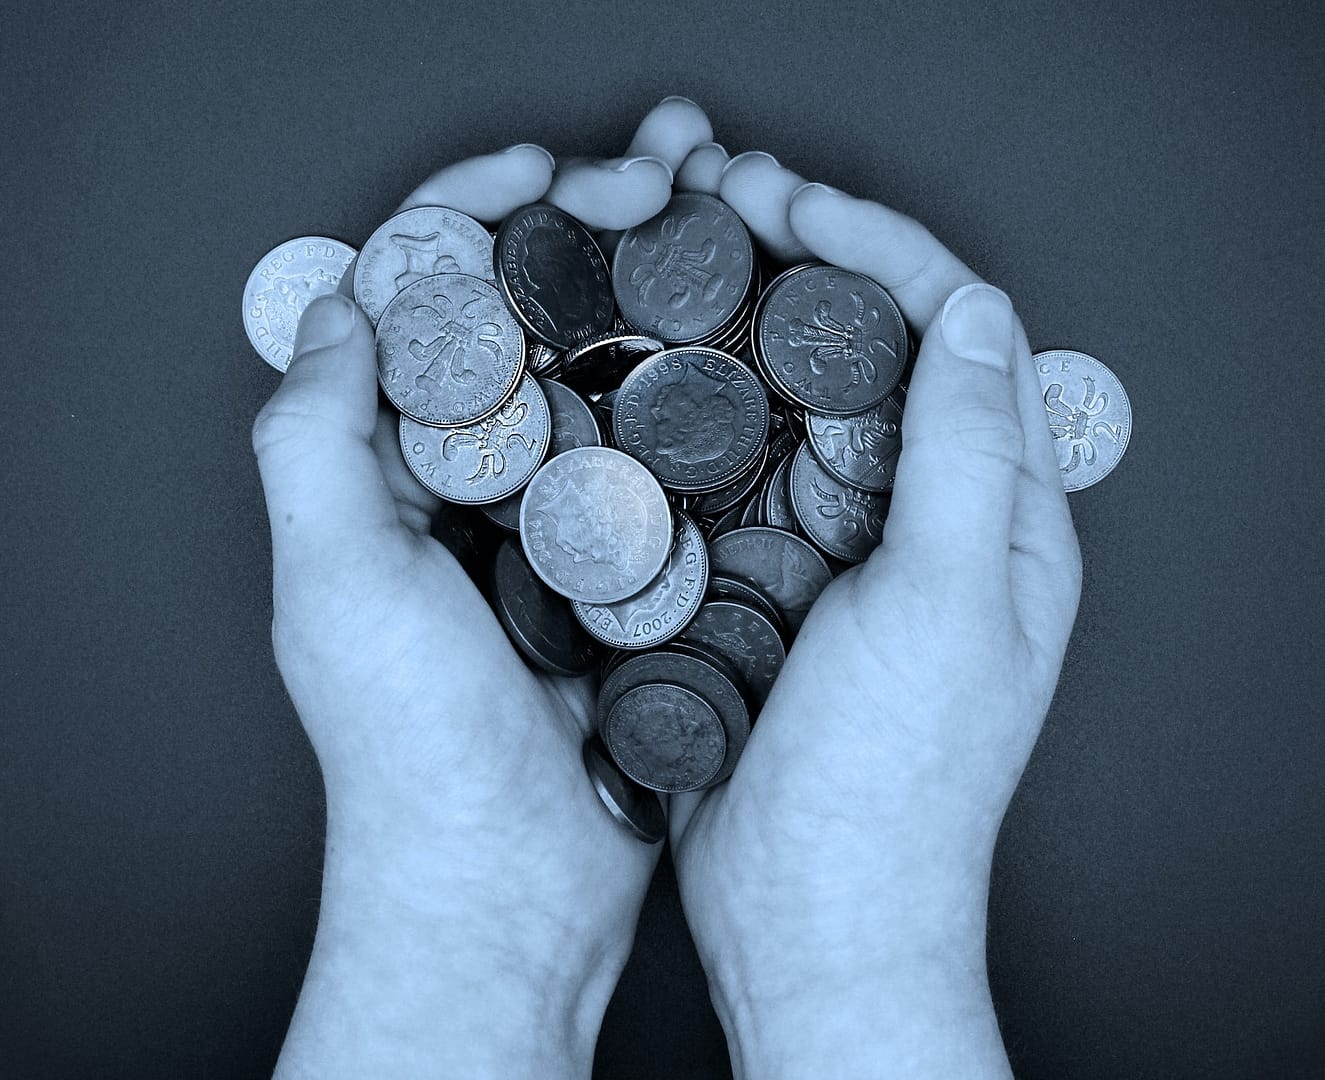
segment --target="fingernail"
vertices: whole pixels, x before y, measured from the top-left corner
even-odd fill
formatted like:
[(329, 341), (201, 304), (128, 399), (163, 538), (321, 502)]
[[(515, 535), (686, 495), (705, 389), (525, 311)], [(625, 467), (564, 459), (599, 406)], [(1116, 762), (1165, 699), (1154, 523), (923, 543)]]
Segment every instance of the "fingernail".
[(949, 350), (955, 355), (1005, 371), (1010, 370), (1013, 315), (1010, 299), (1000, 290), (984, 283), (974, 283), (955, 290), (945, 303), (940, 320), (942, 337)]
[(818, 182), (810, 182), (802, 185), (793, 191), (789, 201), (794, 201), (800, 194), (809, 190), (816, 190), (835, 197), (843, 197), (845, 193), (828, 185)]
[(353, 330), (356, 317), (356, 308), (353, 302), (338, 293), (331, 293), (318, 297), (309, 303), (298, 323), (293, 353), (295, 357), (318, 350), (341, 344), (349, 338)]
[(726, 149), (722, 144), (713, 141), (702, 143), (697, 145), (692, 152), (705, 149), (715, 149), (719, 151), (726, 157), (728, 156)]
[(763, 158), (773, 163), (775, 167), (782, 168), (777, 159), (767, 152), (754, 150), (755, 151), (747, 151), (730, 158), (723, 170), (723, 175), (738, 163), (738, 162), (752, 158)]
[(700, 108), (698, 104), (691, 99), (680, 95), (670, 95), (660, 100), (659, 105), (672, 101), (678, 101)]
[(555, 168), (555, 160), (553, 155), (546, 149), (540, 145), (532, 143), (524, 143), (511, 146), (500, 152), (503, 154), (509, 154), (519, 150), (526, 149), (536, 150), (543, 154), (546, 158), (550, 167)]
[(673, 178), (672, 168), (663, 160), (655, 156), (641, 156), (623, 160), (615, 164), (603, 163), (603, 167), (613, 172), (623, 173), (636, 164), (642, 162), (651, 162), (660, 166), (667, 172), (670, 182)]

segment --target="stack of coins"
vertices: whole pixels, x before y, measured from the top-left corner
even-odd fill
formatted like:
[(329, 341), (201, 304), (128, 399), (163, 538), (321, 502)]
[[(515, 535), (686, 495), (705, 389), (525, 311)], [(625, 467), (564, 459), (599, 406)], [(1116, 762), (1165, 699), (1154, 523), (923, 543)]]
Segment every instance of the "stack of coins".
[[(588, 778), (612, 817), (646, 843), (661, 841), (666, 824), (657, 793), (703, 790), (730, 778), (807, 611), (836, 574), (866, 559), (881, 539), (898, 457), (913, 344), (899, 309), (882, 286), (862, 275), (823, 264), (769, 269), (741, 219), (716, 197), (678, 193), (657, 216), (622, 235), (610, 269), (590, 232), (562, 210), (538, 203), (513, 212), (494, 234), (464, 214), (442, 207), (416, 207), (387, 220), (364, 244), (353, 273), (354, 298), (375, 325), (379, 383), (399, 415), (400, 448), (406, 465), (425, 487), (463, 511), (441, 518), (435, 532), (479, 582), (516, 649), (536, 668), (558, 676), (601, 674), (594, 733), (583, 751)], [(1060, 351), (1036, 356), (1068, 490), (1096, 481), (1117, 463), (1131, 426), (1122, 389), (1102, 365), (1083, 354)], [(288, 293), (301, 305), (334, 285), (354, 251), (318, 237), (278, 247), (255, 271), (245, 298), (245, 320), (256, 348), (283, 371), (270, 327), (297, 322), (298, 311), (273, 314)], [(297, 266), (294, 288), (280, 291), (287, 250), (323, 255), (326, 267)]]

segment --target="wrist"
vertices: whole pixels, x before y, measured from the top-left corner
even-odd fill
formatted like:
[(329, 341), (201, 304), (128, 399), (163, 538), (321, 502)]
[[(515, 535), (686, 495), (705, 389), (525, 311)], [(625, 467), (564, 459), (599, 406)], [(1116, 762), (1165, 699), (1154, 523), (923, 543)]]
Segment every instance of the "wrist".
[(467, 881), (463, 860), (437, 848), (438, 831), (401, 809), (357, 800), (329, 800), (322, 898), (316, 943), (276, 1076), (459, 1075), (478, 1077), (588, 1077), (602, 1017), (631, 943), (613, 949), (588, 940), (554, 918), (526, 908), (520, 920), (499, 913), (510, 908), (510, 898), (492, 895), (510, 887), (510, 882)]
[(921, 1080), (959, 1076), (979, 1080), (1011, 1077), (988, 987), (983, 961), (973, 968), (950, 957), (898, 956), (890, 966), (836, 978), (827, 983), (807, 983), (777, 999), (764, 994), (714, 997), (714, 1005), (727, 1037), (735, 1080), (823, 1080), (828, 1077), (885, 1076)]
[(871, 1075), (1000, 1077), (1009, 1075), (988, 988), (985, 957), (988, 887), (993, 841), (975, 840), (963, 845), (902, 844), (900, 834), (879, 838), (869, 872), (844, 889), (844, 875), (819, 866), (800, 879), (799, 902), (792, 909), (745, 920), (748, 931), (722, 939), (721, 951), (704, 954), (714, 1006), (726, 1032), (736, 1075), (780, 1078)]

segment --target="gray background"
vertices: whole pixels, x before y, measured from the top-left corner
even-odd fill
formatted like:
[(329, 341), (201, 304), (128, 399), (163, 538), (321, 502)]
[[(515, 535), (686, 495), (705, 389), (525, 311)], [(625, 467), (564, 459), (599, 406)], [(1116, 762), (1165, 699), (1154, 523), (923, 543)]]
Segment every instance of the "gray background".
[[(1076, 347), (1099, 356), (1121, 376), (1136, 414), (1130, 451), (1106, 483), (1071, 497), (1085, 559), (1085, 596), (1055, 705), (1005, 824), (992, 887), (989, 965), (1011, 1060), (1025, 1079), (1318, 1076), (1325, 1050), (1325, 923), (1322, 919), (1321, 526), (1322, 77), (1320, 5), (1208, 3), (1165, 14), (1132, 0), (1070, 10), (1061, 3), (735, 6), (717, 4), (231, 5), (214, 16), (180, 4), (44, 5), (8, 17), (0, 39), (3, 279), (0, 527), (5, 568), (0, 643), (0, 1071), (9, 1076), (245, 1077), (270, 1072), (297, 993), (316, 923), (323, 813), (320, 777), (269, 655), (269, 541), (248, 427), (279, 378), (251, 352), (240, 325), (240, 293), (251, 264), (280, 239), (317, 232), (359, 244), (418, 180), (448, 159), (531, 140), (563, 153), (617, 154), (646, 108), (669, 92), (698, 99), (731, 151), (762, 147), (805, 174), (917, 215), (974, 267), (1013, 295), (1036, 348)], [(636, 951), (606, 1018), (597, 1060), (602, 1077), (725, 1076), (725, 1050), (665, 867), (649, 898)]]

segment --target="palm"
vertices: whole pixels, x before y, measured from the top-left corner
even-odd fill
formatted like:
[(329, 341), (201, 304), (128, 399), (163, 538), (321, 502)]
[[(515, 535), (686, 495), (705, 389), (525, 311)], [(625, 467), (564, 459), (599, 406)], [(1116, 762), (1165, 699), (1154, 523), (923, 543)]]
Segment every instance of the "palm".
[[(751, 915), (794, 923), (812, 896), (822, 918), (836, 917), (846, 926), (880, 870), (873, 857), (887, 833), (924, 828), (926, 815), (961, 804), (960, 816), (997, 825), (1035, 739), (1046, 702), (1044, 673), (1055, 666), (1056, 604), (1039, 602), (1043, 569), (1034, 556), (1013, 557), (1006, 603), (973, 604), (970, 597), (936, 589), (896, 554), (883, 548), (866, 565), (841, 575), (817, 602), (795, 643), (731, 781), (700, 796), (692, 815), (674, 815), (673, 846), (680, 886), (701, 956), (712, 957)], [(844, 910), (833, 915), (834, 896), (842, 898)]]
[[(514, 920), (527, 919), (531, 911), (579, 921), (585, 933), (636, 910), (659, 853), (628, 838), (603, 811), (585, 775), (580, 751), (590, 729), (593, 688), (588, 680), (535, 675), (513, 649), (487, 603), (448, 550), (430, 537), (407, 534), (396, 544), (383, 544), (344, 575), (355, 584), (337, 607), (348, 624), (334, 631), (346, 650), (331, 692), (343, 701), (363, 695), (356, 710), (359, 754), (370, 754), (392, 791), (445, 792), (444, 813), (432, 825), (439, 851), (454, 855), (479, 880), (517, 883), (501, 892)], [(347, 734), (341, 724), (330, 741), (342, 748)], [(316, 745), (320, 733), (309, 726)]]

